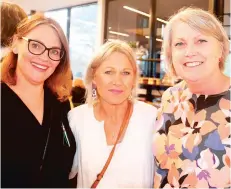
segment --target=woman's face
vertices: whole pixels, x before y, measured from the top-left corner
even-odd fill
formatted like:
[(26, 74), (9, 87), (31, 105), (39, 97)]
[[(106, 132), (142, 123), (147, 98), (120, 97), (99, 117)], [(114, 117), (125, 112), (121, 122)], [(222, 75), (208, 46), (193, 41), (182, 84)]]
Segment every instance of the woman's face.
[(110, 104), (116, 105), (120, 104), (126, 100), (127, 100), (130, 95), (131, 95), (135, 82), (135, 77), (134, 68), (133, 68), (131, 63), (127, 57), (123, 54), (118, 52), (114, 52), (103, 62), (101, 64), (96, 70), (93, 82), (96, 85), (98, 94), (100, 99), (105, 101)]
[[(60, 62), (60, 60), (56, 61), (53, 60), (49, 57), (55, 58), (59, 56), (61, 45), (57, 32), (50, 26), (46, 25), (39, 25), (28, 33), (25, 37), (24, 39), (18, 39), (16, 42), (16, 49), (18, 55), (18, 59), (16, 71), (17, 78), (24, 77), (28, 81), (33, 84), (38, 85), (43, 84), (45, 80), (51, 76)], [(48, 50), (46, 50), (45, 47), (52, 48), (50, 51), (48, 57)], [(45, 51), (40, 55), (34, 55), (39, 53), (44, 50)], [(29, 41), (34, 40), (36, 41)]]
[(183, 79), (189, 82), (194, 82), (199, 81), (204, 79), (208, 79), (217, 73), (221, 71), (219, 67), (219, 60), (222, 56), (222, 52), (221, 43), (215, 38), (211, 36), (203, 34), (191, 28), (188, 24), (179, 21), (174, 24), (172, 34), (172, 42), (171, 46), (172, 52), (172, 59), (173, 65), (177, 75)]

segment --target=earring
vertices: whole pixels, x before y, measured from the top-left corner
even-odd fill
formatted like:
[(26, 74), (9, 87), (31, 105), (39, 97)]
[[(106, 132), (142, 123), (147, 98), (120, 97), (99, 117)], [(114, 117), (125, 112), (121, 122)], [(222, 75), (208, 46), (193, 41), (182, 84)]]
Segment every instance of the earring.
[(92, 96), (93, 106), (98, 103), (97, 91), (96, 86), (95, 84), (92, 84)]
[(132, 102), (133, 102), (133, 98), (132, 93), (131, 93), (128, 98), (129, 101)]

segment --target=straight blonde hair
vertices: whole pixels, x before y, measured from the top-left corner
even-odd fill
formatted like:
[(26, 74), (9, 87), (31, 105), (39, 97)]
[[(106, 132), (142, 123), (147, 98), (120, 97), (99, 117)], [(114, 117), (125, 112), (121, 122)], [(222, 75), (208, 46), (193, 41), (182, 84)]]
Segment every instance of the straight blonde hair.
[(137, 66), (136, 61), (135, 55), (132, 49), (126, 42), (119, 40), (112, 40), (114, 41), (109, 41), (102, 45), (96, 53), (95, 55), (88, 66), (85, 77), (84, 81), (86, 89), (86, 102), (90, 105), (94, 104), (93, 103), (92, 94), (92, 88), (94, 76), (97, 69), (105, 60), (115, 52), (118, 52), (124, 54), (128, 59), (131, 62), (135, 76), (134, 87), (132, 91), (132, 99), (135, 99), (136, 97), (138, 85), (139, 74), (139, 70)]
[(171, 16), (165, 28), (164, 35), (164, 37), (162, 49), (164, 57), (164, 61), (166, 66), (166, 70), (168, 74), (174, 77), (177, 77), (176, 72), (173, 66), (172, 57), (172, 51), (171, 47), (172, 41), (172, 32), (174, 25), (175, 22), (179, 21), (183, 22), (187, 24), (192, 28), (206, 35), (209, 35), (215, 38), (220, 42), (222, 50), (222, 55), (219, 66), (222, 72), (224, 70), (225, 62), (227, 57), (229, 53), (229, 43), (228, 36), (223, 27), (221, 23), (213, 14), (199, 8), (187, 7), (183, 7), (185, 8), (180, 9), (175, 15)]

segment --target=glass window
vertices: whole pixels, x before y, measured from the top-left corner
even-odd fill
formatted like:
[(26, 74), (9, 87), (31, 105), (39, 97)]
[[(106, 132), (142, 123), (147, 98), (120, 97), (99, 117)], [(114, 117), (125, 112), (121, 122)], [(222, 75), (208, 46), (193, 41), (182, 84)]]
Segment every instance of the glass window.
[[(169, 18), (169, 17), (175, 13), (180, 9), (184, 7), (194, 6), (205, 10), (209, 10), (209, 0), (202, 0), (204, 1), (198, 0), (186, 0), (188, 1), (180, 0), (176, 0), (172, 1), (166, 0), (156, 0), (156, 15), (157, 19), (156, 28), (157, 28), (156, 32), (157, 38), (161, 38), (161, 33), (163, 30), (165, 26), (164, 22), (166, 22)], [(161, 43), (157, 43), (155, 49), (155, 57), (157, 58), (161, 58), (161, 64), (156, 64), (154, 68), (156, 73), (155, 75), (161, 77), (159, 78), (163, 78), (165, 75), (165, 70), (164, 57), (160, 55), (162, 43), (160, 42)]]
[(94, 4), (91, 4), (80, 6), (75, 7), (71, 9), (71, 14), (70, 35), (70, 48), (71, 64), (73, 76), (74, 78), (78, 77), (82, 78), (84, 76), (87, 66), (89, 63), (92, 57), (95, 47), (96, 43), (97, 27), (97, 3), (92, 3)]
[[(182, 7), (194, 5), (203, 9), (208, 10), (209, 6), (209, 0), (186, 0), (188, 1), (180, 0), (175, 0), (173, 1), (165, 0), (109, 0), (106, 9), (107, 9), (106, 22), (106, 40), (120, 39), (126, 41), (133, 47), (136, 54), (137, 62), (140, 68), (141, 72), (141, 76), (148, 77), (153, 77), (162, 78), (164, 75), (163, 65), (160, 64), (161, 54), (161, 50), (163, 34), (164, 28), (166, 24), (169, 17)], [(155, 14), (154, 17), (155, 18), (154, 22), (150, 24), (150, 16), (151, 12)], [(150, 36), (150, 28), (153, 28), (152, 35), (156, 35), (154, 36)], [(154, 10), (150, 11), (152, 6)], [(150, 37), (154, 39), (153, 43), (152, 41)]]
[[(224, 28), (226, 31), (228, 35), (230, 41), (231, 37), (230, 22), (231, 11), (230, 13), (230, 0), (225, 0), (224, 3), (224, 11), (223, 24)], [(224, 72), (226, 75), (231, 77), (231, 54), (230, 52), (229, 55), (226, 61), (225, 68)], [(230, 51), (231, 53), (231, 42), (230, 44)]]
[(149, 15), (150, 7), (150, 0), (142, 0), (144, 1), (136, 0), (110, 0), (108, 3), (106, 19), (106, 40), (111, 40), (118, 39), (122, 40), (127, 41), (134, 50), (137, 59), (137, 63), (140, 67), (141, 75), (146, 76), (147, 66), (143, 60), (144, 59), (148, 59), (149, 53), (149, 33), (150, 35), (149, 23), (150, 13)]
[(45, 12), (45, 16), (49, 17), (57, 21), (61, 26), (66, 36), (67, 36), (67, 27), (68, 13), (68, 9), (62, 9), (58, 10)]

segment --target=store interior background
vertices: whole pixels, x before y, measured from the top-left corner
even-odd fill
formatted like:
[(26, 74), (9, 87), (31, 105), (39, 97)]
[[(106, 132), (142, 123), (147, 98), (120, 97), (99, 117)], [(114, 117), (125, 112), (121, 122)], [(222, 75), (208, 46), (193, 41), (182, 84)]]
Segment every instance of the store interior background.
[[(41, 0), (37, 1), (25, 0), (5, 0), (19, 4), (29, 15), (35, 12), (41, 12), (59, 22), (63, 29), (69, 41), (71, 60), (71, 66), (74, 78), (83, 78), (86, 68), (96, 49), (107, 40), (120, 39), (127, 41), (132, 47), (136, 53), (137, 61), (141, 71), (140, 87), (139, 92), (139, 99), (152, 103), (158, 107), (163, 91), (174, 84), (175, 81), (165, 75), (163, 57), (161, 56), (162, 34), (168, 17), (181, 8), (185, 6), (194, 6), (211, 11), (219, 17), (230, 39), (231, 39), (230, 20), (230, 0), (140, 0), (52, 0)], [(226, 64), (225, 74), (231, 76), (231, 55), (229, 55)]]

